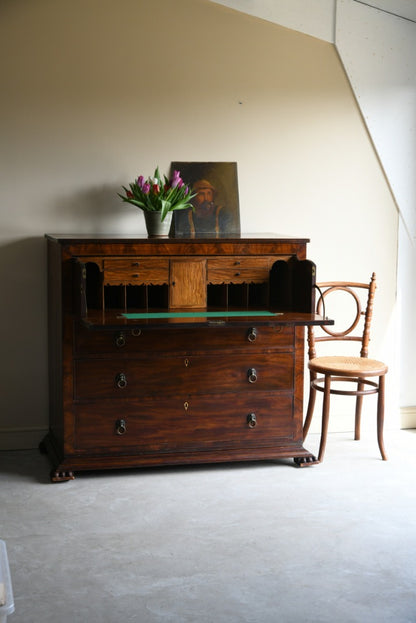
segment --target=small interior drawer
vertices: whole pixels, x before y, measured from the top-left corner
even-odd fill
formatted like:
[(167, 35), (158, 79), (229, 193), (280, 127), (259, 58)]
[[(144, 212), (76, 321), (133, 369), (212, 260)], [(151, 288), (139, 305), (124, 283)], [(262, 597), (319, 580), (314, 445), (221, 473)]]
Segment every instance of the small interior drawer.
[(214, 284), (229, 283), (237, 283), (264, 282), (269, 280), (269, 270), (273, 259), (266, 257), (257, 257), (237, 256), (230, 258), (214, 258), (208, 260), (208, 283)]
[(114, 259), (104, 260), (104, 285), (125, 285), (129, 284), (134, 285), (149, 283), (154, 285), (168, 283), (169, 279), (169, 260), (162, 258), (136, 258), (132, 257), (127, 259)]

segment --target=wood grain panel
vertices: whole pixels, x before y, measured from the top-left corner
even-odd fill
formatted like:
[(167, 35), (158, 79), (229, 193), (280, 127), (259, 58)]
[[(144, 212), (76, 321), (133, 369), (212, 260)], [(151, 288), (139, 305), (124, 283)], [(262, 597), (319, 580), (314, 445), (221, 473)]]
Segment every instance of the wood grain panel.
[[(177, 393), (179, 387), (184, 394), (202, 394), (208, 391), (216, 392), (232, 392), (239, 391), (252, 393), (262, 390), (292, 389), (294, 381), (294, 368), (293, 355), (289, 353), (254, 353), (241, 355), (221, 353), (217, 356), (213, 354), (199, 355), (192, 355), (181, 357), (169, 356), (154, 358), (148, 356), (135, 359), (126, 359), (122, 361), (113, 358), (97, 359), (82, 359), (75, 362), (75, 376), (74, 399), (79, 400), (88, 400), (101, 398), (132, 399), (138, 396), (155, 395), (165, 396)], [(248, 381), (254, 374), (249, 375), (249, 370), (255, 370), (255, 382)], [(120, 382), (120, 375), (124, 375), (126, 381)]]
[(190, 258), (170, 260), (170, 308), (194, 309), (206, 307), (207, 302), (206, 281), (206, 259), (201, 259), (195, 260)]
[(104, 260), (104, 285), (131, 285), (152, 284), (154, 285), (167, 284), (169, 280), (169, 263), (168, 259), (160, 258), (151, 258), (134, 257), (126, 259), (116, 259)]
[(234, 283), (261, 283), (268, 282), (269, 278), (269, 272), (271, 265), (275, 258), (238, 256), (230, 258), (226, 257), (208, 259), (208, 271), (207, 282), (211, 284)]
[[(253, 398), (239, 394), (231, 394), (225, 402), (223, 394), (189, 397), (177, 396), (169, 400), (148, 398), (139, 402), (131, 402), (116, 410), (108, 402), (103, 401), (89, 405), (78, 406), (76, 410), (76, 448), (98, 452), (103, 450), (122, 453), (132, 448), (143, 454), (156, 451), (189, 450), (203, 450), (209, 448), (221, 448), (254, 447), (277, 444), (285, 437), (293, 439), (295, 427), (291, 416), (292, 400), (290, 393), (271, 394), (267, 393), (259, 393)], [(120, 418), (124, 419), (126, 431), (122, 436), (117, 433), (117, 422)], [(256, 426), (251, 429), (248, 424), (248, 416), (252, 413), (256, 414)], [(183, 407), (187, 402), (187, 410)]]
[[(107, 354), (119, 357), (128, 357), (136, 353), (161, 352), (176, 352), (185, 354), (232, 348), (234, 352), (252, 352), (258, 349), (271, 348), (290, 352), (294, 347), (294, 326), (256, 326), (254, 317), (252, 328), (219, 326), (214, 323), (203, 331), (195, 327), (183, 328), (154, 329), (145, 327), (141, 328), (131, 328), (127, 327), (123, 330), (90, 330), (78, 324), (75, 334), (75, 350), (78, 355), (96, 356), (102, 354)], [(255, 340), (251, 342), (253, 332), (255, 328)]]

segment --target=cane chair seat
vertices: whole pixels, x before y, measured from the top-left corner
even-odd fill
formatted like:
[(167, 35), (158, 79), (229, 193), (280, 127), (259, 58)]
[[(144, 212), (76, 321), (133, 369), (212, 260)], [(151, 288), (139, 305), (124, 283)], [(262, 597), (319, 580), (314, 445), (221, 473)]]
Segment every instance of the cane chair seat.
[(379, 376), (387, 373), (388, 369), (387, 365), (382, 362), (372, 359), (360, 357), (328, 356), (322, 356), (310, 360), (308, 364), (309, 369), (319, 373), (325, 373), (336, 374), (348, 377), (355, 377), (361, 375), (365, 377), (372, 376)]
[[(370, 394), (378, 394), (377, 403), (377, 437), (380, 452), (383, 460), (387, 460), (383, 437), (385, 376), (388, 370), (387, 365), (380, 361), (368, 358), (368, 346), (370, 339), (370, 327), (372, 318), (374, 294), (376, 287), (376, 277), (374, 272), (369, 284), (353, 282), (329, 282), (316, 284), (320, 293), (316, 307), (317, 313), (324, 316), (328, 297), (336, 292), (351, 295), (355, 311), (352, 321), (342, 332), (322, 324), (323, 335), (316, 336), (314, 326), (308, 327), (309, 360), (308, 365), (310, 373), (310, 389), (308, 406), (303, 429), (303, 438), (306, 439), (313, 416), (317, 391), (324, 393), (322, 412), (321, 437), (317, 462), (323, 462), (326, 445), (330, 408), (330, 396), (334, 394), (356, 397), (355, 419), (355, 440), (360, 439), (361, 414), (363, 397)], [(316, 347), (319, 342), (332, 342), (339, 343), (357, 341), (360, 346), (360, 356), (317, 356)], [(367, 295), (364, 311), (362, 305), (363, 293)], [(352, 389), (347, 390), (343, 386), (346, 381)], [(359, 331), (361, 322), (363, 325), (362, 332), (358, 334), (354, 331)]]

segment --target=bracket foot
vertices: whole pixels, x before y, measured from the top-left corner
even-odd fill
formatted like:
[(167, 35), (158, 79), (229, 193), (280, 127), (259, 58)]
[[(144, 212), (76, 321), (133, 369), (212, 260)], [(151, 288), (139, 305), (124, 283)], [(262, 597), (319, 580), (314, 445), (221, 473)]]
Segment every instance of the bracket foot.
[(309, 455), (311, 456), (295, 457), (294, 460), (295, 464), (299, 467), (308, 467), (319, 464), (321, 462), (313, 455)]
[(53, 470), (51, 473), (51, 481), (54, 482), (64, 482), (75, 479), (75, 477), (72, 471), (63, 471), (61, 472)]

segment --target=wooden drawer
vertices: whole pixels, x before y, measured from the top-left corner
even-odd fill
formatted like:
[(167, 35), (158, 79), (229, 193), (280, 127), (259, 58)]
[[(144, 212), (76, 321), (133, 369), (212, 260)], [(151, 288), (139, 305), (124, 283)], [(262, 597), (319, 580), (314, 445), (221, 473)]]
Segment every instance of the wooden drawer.
[[(139, 453), (188, 450), (199, 451), (206, 449), (269, 446), (277, 444), (283, 439), (293, 438), (297, 433), (292, 415), (292, 396), (286, 393), (256, 393), (251, 397), (234, 394), (229, 395), (226, 401), (222, 395), (194, 396), (187, 401), (178, 396), (168, 400), (156, 398), (135, 402), (128, 402), (115, 411), (113, 405), (106, 401), (76, 407), (75, 416), (75, 446), (77, 450), (87, 450), (94, 453), (105, 452), (127, 452), (133, 449)], [(120, 420), (124, 420), (121, 430), (125, 430), (124, 434), (119, 435)], [(255, 426), (253, 426), (253, 418), (255, 414)]]
[(127, 259), (104, 259), (104, 285), (133, 285), (150, 284), (154, 285), (167, 284), (169, 281), (169, 260), (162, 258), (136, 258), (132, 257)]
[(258, 257), (237, 256), (226, 258), (221, 257), (208, 260), (208, 283), (212, 284), (233, 283), (261, 283), (269, 281), (269, 271), (272, 263), (272, 259), (267, 257)]
[(75, 400), (92, 400), (101, 398), (130, 399), (148, 395), (165, 396), (176, 394), (180, 392), (184, 395), (239, 391), (251, 393), (263, 390), (292, 390), (294, 382), (294, 364), (293, 357), (290, 353), (255, 352), (251, 354), (245, 354), (193, 355), (178, 357), (174, 356), (133, 358), (120, 360), (112, 359), (81, 359), (75, 362), (75, 379), (74, 396)]
[(253, 318), (253, 327), (219, 327), (215, 325), (199, 328), (171, 328), (167, 329), (137, 328), (128, 328), (124, 331), (100, 330), (89, 330), (80, 324), (75, 327), (75, 342), (74, 346), (76, 354), (90, 356), (105, 354), (121, 356), (138, 353), (174, 352), (185, 353), (233, 348), (233, 350), (252, 352), (259, 349), (270, 348), (287, 351), (292, 351), (294, 347), (294, 328), (290, 326), (256, 326)]

